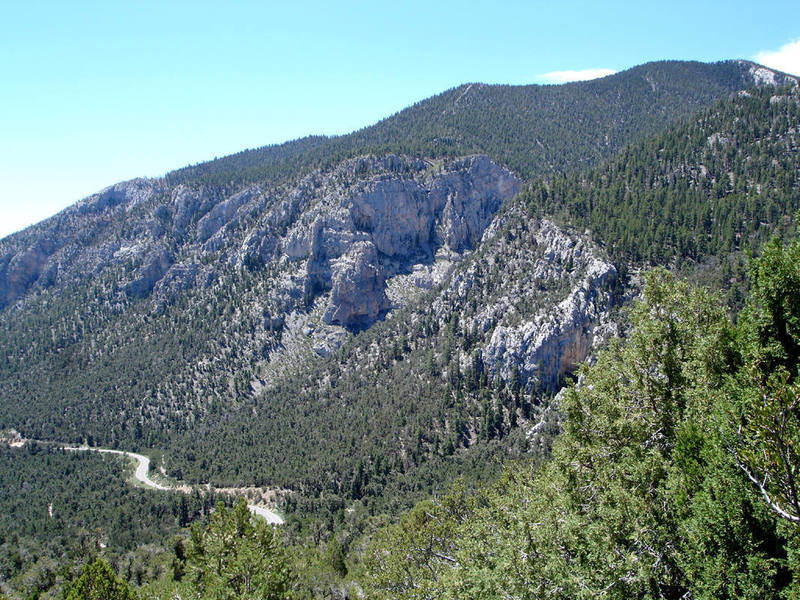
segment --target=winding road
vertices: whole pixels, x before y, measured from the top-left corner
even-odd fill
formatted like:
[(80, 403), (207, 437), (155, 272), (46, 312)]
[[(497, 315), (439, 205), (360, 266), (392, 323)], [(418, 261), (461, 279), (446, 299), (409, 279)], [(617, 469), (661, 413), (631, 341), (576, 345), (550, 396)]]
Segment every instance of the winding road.
[[(61, 449), (69, 451), (92, 451), (102, 453), (114, 454), (131, 457), (137, 460), (137, 465), (134, 475), (136, 479), (146, 487), (153, 489), (167, 491), (176, 491), (187, 492), (186, 488), (167, 487), (159, 484), (148, 477), (150, 463), (150, 459), (143, 455), (136, 453), (117, 450), (84, 446), (61, 446)], [(255, 515), (259, 516), (265, 519), (269, 524), (280, 525), (284, 524), (283, 518), (276, 513), (266, 508), (256, 505), (248, 505), (248, 509)]]

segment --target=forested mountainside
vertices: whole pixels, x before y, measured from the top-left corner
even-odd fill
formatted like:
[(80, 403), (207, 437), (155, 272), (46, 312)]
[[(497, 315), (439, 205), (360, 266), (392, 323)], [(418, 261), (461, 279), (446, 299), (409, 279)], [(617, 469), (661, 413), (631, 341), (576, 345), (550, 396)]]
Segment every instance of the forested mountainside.
[(248, 151), (176, 171), (167, 177), (173, 183), (206, 183), (221, 186), (234, 186), (253, 181), (282, 181), (312, 167), (323, 167), (363, 153), (398, 153), (434, 157), (483, 153), (523, 177), (573, 170), (590, 166), (620, 150), (624, 145), (660, 130), (737, 90), (764, 84), (782, 85), (796, 79), (746, 61), (729, 61), (711, 64), (682, 61), (651, 62), (601, 79), (554, 86), (531, 85), (525, 86), (466, 84), (423, 101), (372, 126), (342, 137), (310, 137), (276, 146)]
[(760, 247), (772, 233), (772, 227), (799, 208), (796, 173), (798, 148), (800, 144), (798, 96), (794, 87), (776, 89), (769, 87), (739, 93), (736, 99), (699, 114), (686, 124), (628, 147), (603, 166), (584, 175), (570, 175), (538, 180), (525, 191), (526, 201), (536, 214), (556, 217), (559, 221), (592, 231), (615, 260), (646, 264), (667, 264), (674, 260), (700, 261), (707, 256)]
[[(466, 477), (465, 491), (498, 477), (504, 463), (517, 460), (534, 478), (554, 467), (548, 458), (561, 413), (572, 419), (569, 402), (560, 408), (551, 398), (575, 376), (577, 366), (618, 333), (625, 333), (627, 304), (639, 291), (641, 269), (661, 262), (716, 283), (738, 277), (736, 273), (709, 273), (715, 264), (739, 264), (739, 252), (759, 249), (761, 242), (777, 231), (788, 231), (797, 203), (798, 86), (748, 88), (737, 85), (787, 80), (782, 75), (745, 63), (655, 63), (594, 83), (553, 88), (461, 88), (458, 107), (474, 92), (609, 98), (611, 85), (623, 107), (639, 98), (646, 107), (622, 109), (601, 121), (607, 133), (619, 126), (614, 114), (642, 115), (629, 139), (644, 138), (659, 106), (672, 128), (623, 148), (610, 162), (584, 169), (609, 154), (595, 153), (592, 138), (582, 147), (582, 124), (569, 110), (561, 115), (559, 127), (576, 127), (570, 151), (585, 157), (552, 167), (556, 175), (527, 179), (535, 170), (527, 171), (496, 153), (484, 130), (464, 116), (461, 145), (449, 151), (376, 142), (347, 148), (323, 162), (303, 153), (350, 136), (246, 153), (151, 181), (137, 180), (108, 188), (51, 219), (0, 242), (0, 428), (15, 428), (28, 438), (83, 442), (156, 454), (169, 477), (195, 483), (289, 489), (285, 506), (294, 569), (307, 575), (294, 582), (297, 595), (352, 594), (354, 579), (346, 573), (388, 555), (404, 544), (379, 526), (417, 500)], [(416, 106), (356, 135), (366, 136), (413, 114), (423, 124), (423, 109), (430, 111), (433, 132), (447, 115), (431, 107), (453, 91)], [(362, 584), (378, 593), (413, 596), (406, 588), (357, 575)], [(625, 95), (628, 85), (661, 74), (645, 88), (657, 96)], [(36, 562), (13, 559), (5, 578), (24, 574)], [(499, 125), (523, 118), (498, 100)], [(364, 548), (373, 535), (390, 545), (371, 555)], [(232, 526), (223, 512), (211, 528)], [(174, 549), (179, 572), (185, 549)], [(445, 531), (472, 540), (472, 531)], [(494, 488), (476, 492), (479, 504)], [(242, 178), (228, 178), (237, 163)]]
[(541, 468), (522, 461), (506, 469), (496, 484), (474, 491), (459, 484), (438, 498), (421, 502), (394, 524), (377, 530), (364, 554), (354, 553), (350, 567), (359, 571), (365, 597), (374, 598), (738, 598), (792, 598), (798, 593), (800, 521), (797, 487), (797, 444), (800, 439), (798, 360), (800, 351), (800, 242), (796, 239), (786, 247), (780, 240), (771, 241), (751, 269), (751, 293), (734, 326), (719, 298), (679, 281), (661, 267), (648, 274), (643, 299), (632, 312), (633, 329), (626, 341), (616, 340), (582, 374), (582, 382), (562, 395), (563, 432), (555, 442), (551, 460)]
[[(336, 355), (297, 372), (263, 394), (257, 408), (280, 419), (253, 419), (251, 409), (228, 415), (227, 430), (210, 423), (195, 430), (185, 444), (175, 444), (177, 454), (187, 453), (176, 463), (189, 466), (188, 456), (207, 456), (216, 447), (233, 447), (237, 439), (252, 438), (254, 451), (241, 450), (241, 464), (229, 456), (227, 466), (240, 472), (269, 473), (290, 489), (298, 483), (281, 479), (275, 465), (297, 460), (305, 467), (303, 485), (332, 494), (356, 497), (379, 494), (390, 470), (404, 475), (427, 460), (441, 461), (455, 449), (475, 446), (475, 441), (504, 440), (503, 448), (525, 449), (536, 445), (534, 438), (520, 436), (538, 422), (544, 399), (558, 390), (564, 379), (597, 343), (615, 332), (614, 307), (624, 302), (627, 284), (605, 252), (585, 237), (561, 230), (537, 213), (541, 189), (572, 189), (574, 202), (589, 204), (588, 198), (615, 198), (622, 179), (630, 203), (654, 193), (651, 180), (631, 173), (693, 173), (702, 178), (688, 184), (678, 175), (661, 179), (655, 207), (676, 206), (674, 218), (640, 224), (640, 238), (648, 241), (647, 250), (687, 269), (701, 270), (700, 279), (729, 282), (735, 273), (709, 275), (703, 258), (759, 249), (759, 241), (786, 228), (798, 206), (797, 137), (800, 101), (796, 87), (741, 94), (699, 115), (696, 121), (625, 150), (630, 170), (619, 160), (586, 174), (531, 184), (503, 210), (485, 234), (480, 249), (460, 262), (445, 282), (346, 344)], [(742, 133), (727, 146), (708, 144), (722, 131), (730, 132), (749, 114), (751, 126), (759, 131), (758, 144)], [(731, 220), (715, 215), (746, 215), (755, 204), (765, 211), (756, 220), (746, 219), (731, 245), (719, 245)], [(650, 152), (654, 146), (661, 148), (665, 139), (697, 140), (665, 168), (664, 152)], [(687, 237), (708, 242), (704, 253), (677, 252), (674, 242), (679, 225)], [(741, 182), (713, 193), (686, 193), (696, 186), (713, 188), (721, 167), (726, 181)], [(618, 257), (618, 263), (629, 275), (648, 265), (644, 257)], [(316, 426), (317, 420), (336, 424), (334, 437)], [(605, 230), (598, 228), (593, 237), (608, 247)], [(293, 423), (292, 437), (281, 433), (281, 423)], [(268, 450), (270, 443), (254, 444), (258, 440), (276, 440), (274, 454)], [(688, 221), (692, 210), (711, 217)], [(687, 196), (706, 205), (685, 207)], [(573, 224), (584, 228), (580, 211)], [(310, 449), (323, 449), (316, 462)], [(731, 298), (734, 306), (741, 306), (741, 298)], [(554, 209), (561, 197), (554, 193)]]

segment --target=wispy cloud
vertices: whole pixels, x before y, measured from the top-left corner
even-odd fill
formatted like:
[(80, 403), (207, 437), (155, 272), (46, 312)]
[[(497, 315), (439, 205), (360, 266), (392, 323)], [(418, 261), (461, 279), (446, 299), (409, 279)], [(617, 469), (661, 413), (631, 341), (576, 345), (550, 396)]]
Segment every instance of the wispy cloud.
[(772, 51), (759, 51), (753, 58), (754, 61), (768, 67), (794, 75), (800, 75), (800, 39), (784, 44), (780, 49)]
[(604, 68), (598, 68), (594, 69), (557, 71), (541, 74), (536, 76), (536, 80), (541, 83), (558, 84), (576, 81), (581, 81), (594, 79), (607, 76), (615, 73), (615, 70)]

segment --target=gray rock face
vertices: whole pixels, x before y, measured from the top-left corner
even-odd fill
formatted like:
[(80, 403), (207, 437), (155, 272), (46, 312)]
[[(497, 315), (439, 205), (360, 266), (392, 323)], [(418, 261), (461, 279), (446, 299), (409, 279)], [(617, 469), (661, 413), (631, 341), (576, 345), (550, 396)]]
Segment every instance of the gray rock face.
[(150, 198), (162, 188), (158, 180), (136, 179), (126, 182), (118, 183), (103, 190), (77, 203), (72, 207), (68, 208), (67, 211), (73, 211), (82, 216), (102, 213), (122, 204), (127, 212), (140, 203)]
[(256, 187), (250, 187), (217, 204), (204, 216), (197, 222), (197, 235), (200, 241), (204, 242), (220, 230), (222, 226), (229, 222), (239, 209), (242, 206), (257, 196), (260, 190)]
[(490, 340), (482, 352), (483, 361), (493, 376), (499, 375), (509, 381), (514, 367), (518, 369), (522, 380), (530, 387), (535, 384), (541, 389), (554, 392), (560, 388), (565, 374), (573, 372), (576, 366), (587, 358), (595, 341), (595, 328), (610, 308), (610, 297), (607, 291), (616, 278), (616, 268), (609, 263), (595, 259), (588, 265), (586, 273), (577, 286), (573, 288), (565, 298), (554, 307), (539, 314), (533, 319), (512, 327), (499, 326), (495, 328)]
[(411, 272), (418, 263), (432, 263), (437, 250), (443, 247), (452, 252), (461, 253), (473, 248), (503, 203), (519, 191), (520, 183), (518, 179), (483, 156), (470, 157), (435, 167), (427, 163), (391, 156), (381, 159), (360, 159), (348, 167), (363, 174), (362, 178), (313, 200), (312, 207), (299, 218), (283, 239), (282, 250), (288, 260), (306, 260), (305, 296), (333, 289), (325, 321), (357, 328), (367, 326), (390, 307), (383, 280), (398, 273)]
[(26, 290), (41, 274), (48, 258), (57, 247), (57, 240), (50, 238), (43, 238), (38, 240), (31, 246), (18, 254), (7, 253), (3, 260), (5, 264), (0, 273), (0, 306), (4, 306), (12, 302)]
[[(315, 227), (322, 227), (324, 253), (331, 257), (339, 256), (349, 244), (359, 239), (371, 239), (380, 255), (396, 258), (430, 255), (443, 244), (457, 253), (472, 249), (504, 201), (519, 192), (520, 182), (513, 174), (499, 167), (484, 156), (474, 156), (452, 163), (445, 172), (430, 173), (422, 169), (428, 165), (408, 162), (404, 176), (387, 176), (383, 174), (366, 179), (334, 196), (323, 198), (306, 217), (296, 224), (286, 236), (285, 253), (293, 260), (311, 255)], [(374, 160), (369, 169), (378, 171), (386, 165)], [(401, 160), (396, 157), (386, 157), (385, 162)], [(309, 218), (320, 225), (308, 226)]]
[(211, 199), (204, 193), (204, 190), (198, 190), (179, 185), (172, 191), (171, 200), (173, 207), (174, 215), (172, 220), (173, 226), (173, 231), (179, 235), (183, 235), (192, 221), (198, 213), (202, 214), (208, 211), (212, 203)]
[(353, 244), (349, 251), (334, 261), (332, 267), (332, 288), (327, 308), (322, 320), (328, 324), (337, 324), (349, 327), (366, 327), (373, 323), (379, 315), (390, 307), (385, 291), (385, 284), (374, 243), (367, 241), (361, 241)]
[(165, 274), (174, 261), (173, 257), (165, 247), (156, 247), (148, 256), (145, 262), (136, 272), (132, 281), (130, 281), (126, 287), (126, 291), (130, 296), (142, 298), (148, 295)]
[[(468, 306), (475, 306), (475, 312), (462, 327), (478, 340), (477, 357), (492, 379), (510, 381), (516, 372), (524, 388), (553, 392), (559, 389), (565, 376), (588, 357), (596, 344), (604, 338), (605, 319), (614, 303), (613, 289), (617, 274), (615, 268), (589, 240), (561, 229), (549, 220), (527, 221), (521, 207), (516, 204), (512, 210), (497, 218), (484, 232), (482, 259), (453, 274), (441, 294), (434, 302), (434, 310), (445, 327), (450, 314), (472, 314)], [(469, 368), (475, 356), (461, 355), (461, 368)], [(506, 220), (517, 224), (511, 230), (503, 230)]]
[[(159, 180), (137, 179), (112, 186), (77, 203), (51, 218), (0, 241), (0, 309), (22, 298), (32, 286), (46, 287), (64, 280), (73, 280), (100, 272), (109, 263), (120, 246), (119, 240), (109, 239), (103, 234), (113, 221), (135, 209), (138, 205), (155, 197), (163, 190), (163, 183)], [(141, 229), (148, 229), (147, 224), (141, 223)], [(97, 242), (105, 237), (102, 244)]]
[(381, 157), (369, 156), (348, 160), (329, 170), (314, 172), (293, 183), (271, 188), (253, 184), (226, 195), (221, 189), (180, 185), (170, 188), (161, 180), (136, 180), (118, 184), (84, 200), (47, 221), (0, 242), (0, 308), (24, 296), (29, 289), (77, 281), (117, 267), (122, 288), (131, 300), (151, 297), (155, 309), (181, 295), (208, 286), (230, 268), (265, 269), (275, 278), (263, 308), (273, 315), (305, 309), (323, 294), (324, 323), (355, 329), (367, 327), (392, 307), (386, 295), (386, 278), (432, 264), (438, 250), (459, 255), (474, 248), (500, 206), (520, 189), (519, 179), (484, 156), (432, 161), (390, 155)]

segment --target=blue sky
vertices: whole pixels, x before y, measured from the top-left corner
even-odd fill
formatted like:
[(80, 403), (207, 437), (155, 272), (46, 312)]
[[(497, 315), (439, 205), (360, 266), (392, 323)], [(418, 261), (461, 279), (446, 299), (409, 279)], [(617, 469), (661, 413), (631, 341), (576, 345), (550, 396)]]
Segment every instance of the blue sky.
[(667, 2), (390, 2), (149, 2), (4, 0), (0, 39), (0, 237), (48, 216), (85, 196), (115, 182), (140, 176), (159, 176), (172, 169), (242, 150), (312, 134), (341, 134), (363, 127), (426, 97), (465, 82), (522, 84), (559, 81), (544, 74), (566, 71), (611, 72), (658, 59), (720, 60), (730, 58), (767, 59), (800, 73), (800, 2)]

